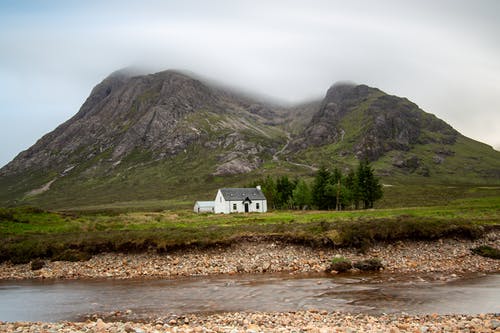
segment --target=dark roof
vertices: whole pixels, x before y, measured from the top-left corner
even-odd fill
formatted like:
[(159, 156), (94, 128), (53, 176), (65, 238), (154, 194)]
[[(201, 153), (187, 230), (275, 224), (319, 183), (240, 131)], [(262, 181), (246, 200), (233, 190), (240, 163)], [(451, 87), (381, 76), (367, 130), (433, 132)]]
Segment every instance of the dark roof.
[(220, 190), (225, 200), (229, 201), (244, 200), (247, 198), (251, 200), (266, 200), (265, 196), (261, 190), (256, 188), (222, 188)]

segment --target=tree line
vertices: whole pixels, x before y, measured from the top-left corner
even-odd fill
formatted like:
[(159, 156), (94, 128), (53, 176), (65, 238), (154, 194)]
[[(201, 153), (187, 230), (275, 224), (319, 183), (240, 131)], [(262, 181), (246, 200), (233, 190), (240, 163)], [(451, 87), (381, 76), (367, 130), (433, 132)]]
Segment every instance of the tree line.
[(275, 179), (269, 176), (264, 179), (251, 183), (250, 187), (261, 185), (262, 190), (267, 199), (268, 207), (275, 209), (312, 209), (329, 210), (364, 209), (373, 208), (374, 202), (382, 198), (383, 193), (381, 185), (372, 168), (369, 163), (365, 161), (361, 161), (356, 169), (350, 171), (344, 175), (337, 167), (331, 171), (322, 166), (316, 173), (314, 180), (309, 184), (305, 181), (301, 179), (289, 179), (287, 175), (278, 177)]

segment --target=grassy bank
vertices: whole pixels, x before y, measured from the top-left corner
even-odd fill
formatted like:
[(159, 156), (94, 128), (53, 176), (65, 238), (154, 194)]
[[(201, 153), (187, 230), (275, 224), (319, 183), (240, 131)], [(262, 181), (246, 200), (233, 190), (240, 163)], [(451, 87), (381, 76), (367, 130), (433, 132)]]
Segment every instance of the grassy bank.
[(447, 206), (412, 208), (384, 209), (365, 211), (330, 212), (324, 211), (281, 211), (262, 214), (235, 214), (229, 215), (195, 214), (187, 210), (152, 212), (51, 212), (30, 208), (0, 209), (0, 262), (9, 260), (15, 263), (27, 262), (35, 258), (47, 258), (55, 260), (80, 260), (101, 252), (165, 251), (192, 246), (199, 247), (228, 244), (238, 239), (250, 237), (277, 239), (317, 246), (351, 246), (364, 248), (377, 241), (394, 241), (406, 239), (435, 239), (443, 237), (478, 237), (487, 229), (500, 226), (500, 196), (472, 198), (452, 201)]

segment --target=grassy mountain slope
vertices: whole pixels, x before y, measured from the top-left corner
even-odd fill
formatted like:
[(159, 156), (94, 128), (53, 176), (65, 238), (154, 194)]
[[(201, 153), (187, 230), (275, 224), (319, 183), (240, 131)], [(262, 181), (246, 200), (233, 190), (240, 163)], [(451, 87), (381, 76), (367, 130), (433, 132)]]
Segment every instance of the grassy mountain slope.
[[(119, 71), (111, 75), (95, 87), (76, 115), (47, 135), (0, 170), (0, 205), (33, 205), (51, 208), (61, 208), (113, 206), (141, 206), (188, 205), (195, 199), (212, 199), (217, 188), (227, 186), (241, 186), (267, 175), (286, 175), (311, 179), (316, 168), (322, 165), (339, 167), (346, 170), (356, 166), (359, 159), (370, 159), (385, 184), (404, 185), (416, 193), (442, 183), (460, 186), (479, 184), (500, 186), (500, 153), (488, 146), (465, 137), (441, 120), (423, 111), (406, 99), (388, 95), (376, 88), (342, 84), (332, 86), (322, 101), (315, 101), (288, 108), (272, 105), (211, 85), (175, 71), (167, 71), (149, 75), (137, 75)], [(402, 196), (401, 188), (386, 188), (387, 197), (396, 200)], [(446, 191), (452, 198), (457, 198), (455, 191)], [(473, 191), (474, 186), (465, 186), (464, 191)], [(392, 206), (384, 201), (383, 206)]]
[(378, 174), (389, 182), (405, 182), (481, 184), (500, 184), (500, 153), (489, 146), (463, 136), (443, 121), (423, 111), (416, 105), (406, 99), (388, 95), (377, 89), (364, 86), (333, 86), (329, 91), (320, 109), (300, 134), (294, 137), (288, 152), (290, 160), (316, 166), (322, 165), (340, 167), (346, 169), (354, 167), (359, 159), (367, 159), (373, 162)]
[(0, 201), (4, 204), (31, 204), (54, 207), (73, 205), (179, 196), (179, 193), (205, 193), (216, 188), (221, 181), (233, 178), (257, 168), (285, 143), (286, 135), (279, 127), (267, 125), (273, 115), (273, 110), (257, 103), (249, 104), (247, 100), (232, 94), (224, 94), (196, 80), (176, 72), (168, 71), (146, 76), (127, 77), (120, 73), (111, 75), (95, 88), (76, 116), (45, 136), (27, 151), (23, 152), (0, 171)]

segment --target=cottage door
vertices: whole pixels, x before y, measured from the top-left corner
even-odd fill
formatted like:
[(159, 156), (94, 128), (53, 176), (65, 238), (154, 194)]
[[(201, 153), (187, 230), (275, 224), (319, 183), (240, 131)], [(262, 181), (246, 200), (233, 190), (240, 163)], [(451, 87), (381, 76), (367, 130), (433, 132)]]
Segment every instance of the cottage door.
[(248, 213), (249, 211), (249, 204), (247, 203), (244, 204), (245, 209), (245, 213)]

